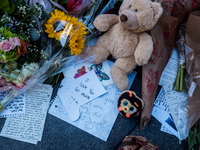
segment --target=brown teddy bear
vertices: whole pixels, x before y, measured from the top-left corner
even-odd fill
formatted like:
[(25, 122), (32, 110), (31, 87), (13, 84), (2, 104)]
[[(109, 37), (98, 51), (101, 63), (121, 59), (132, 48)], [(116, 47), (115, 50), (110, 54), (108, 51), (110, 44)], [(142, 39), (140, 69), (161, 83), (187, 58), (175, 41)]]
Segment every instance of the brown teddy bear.
[(144, 31), (150, 30), (154, 25), (155, 25), (162, 14), (163, 10), (160, 3), (154, 2), (150, 0), (124, 0), (120, 8), (119, 12), (119, 16), (112, 14), (104, 14), (97, 16), (94, 22), (95, 27), (102, 32), (108, 31), (106, 33), (99, 37), (97, 41), (95, 46), (91, 47), (86, 53), (90, 55), (96, 55), (94, 63), (98, 64), (106, 60), (110, 54), (116, 59), (115, 63), (111, 69), (111, 75), (117, 87), (122, 91), (128, 89), (129, 83), (127, 76), (128, 73), (132, 72), (134, 68), (138, 65), (145, 65), (148, 61), (152, 53), (153, 49), (153, 42), (151, 36)]

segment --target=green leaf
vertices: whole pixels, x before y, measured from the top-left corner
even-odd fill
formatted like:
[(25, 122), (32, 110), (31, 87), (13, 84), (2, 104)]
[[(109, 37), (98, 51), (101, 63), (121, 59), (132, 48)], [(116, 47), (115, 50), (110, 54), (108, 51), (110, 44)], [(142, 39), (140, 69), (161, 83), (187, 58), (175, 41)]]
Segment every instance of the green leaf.
[(8, 4), (9, 6), (9, 4), (8, 0), (0, 0), (0, 9), (1, 9), (7, 6)]
[(3, 13), (5, 11), (9, 12), (10, 11), (10, 7), (8, 2), (8, 5), (7, 5), (4, 7), (2, 9)]
[(16, 7), (20, 5), (23, 1), (24, 0), (17, 0), (17, 2), (15, 2)]
[(9, 16), (9, 15), (7, 11), (6, 10), (4, 14), (6, 18), (7, 17)]
[(63, 5), (64, 4), (68, 4), (69, 0), (59, 0), (59, 4)]
[(8, 64), (12, 70), (18, 69), (17, 68), (17, 62), (15, 61), (12, 61), (8, 62)]
[(10, 14), (14, 12), (15, 8), (15, 4), (11, 3), (10, 4), (10, 10), (7, 12)]

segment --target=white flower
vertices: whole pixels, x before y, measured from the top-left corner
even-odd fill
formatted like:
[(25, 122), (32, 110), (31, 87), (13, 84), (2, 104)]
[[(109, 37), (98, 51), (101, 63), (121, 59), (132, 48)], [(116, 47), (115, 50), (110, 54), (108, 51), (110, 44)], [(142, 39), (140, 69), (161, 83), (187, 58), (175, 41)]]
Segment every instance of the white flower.
[(25, 79), (31, 76), (32, 75), (32, 71), (24, 67), (23, 69), (22, 67), (21, 74), (23, 75), (23, 79), (24, 77)]
[(12, 77), (17, 79), (12, 82), (14, 83), (18, 86), (20, 87), (24, 85), (23, 84), (28, 77), (29, 77), (35, 72), (39, 69), (39, 65), (38, 64), (33, 62), (33, 63), (30, 64), (24, 63), (24, 65), (23, 65), (21, 70), (17, 70), (17, 69), (14, 71), (19, 73), (18, 77), (17, 77), (13, 74), (11, 74)]
[(21, 87), (23, 84), (24, 80), (25, 80), (21, 74), (20, 74), (15, 81), (14, 79), (13, 82), (14, 83), (18, 86)]
[(34, 70), (34, 72), (39, 69), (39, 65), (38, 64), (33, 62), (34, 63), (32, 63), (28, 66), (26, 67), (33, 72)]

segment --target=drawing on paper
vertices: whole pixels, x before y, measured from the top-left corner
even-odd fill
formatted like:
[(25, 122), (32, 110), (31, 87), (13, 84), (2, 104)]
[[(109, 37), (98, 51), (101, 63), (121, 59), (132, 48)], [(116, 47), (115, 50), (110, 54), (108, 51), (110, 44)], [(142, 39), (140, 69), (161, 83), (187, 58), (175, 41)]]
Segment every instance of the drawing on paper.
[(99, 64), (94, 64), (87, 68), (91, 71), (92, 70), (94, 70), (96, 74), (100, 81), (107, 80), (111, 79), (110, 78), (106, 73), (102, 72), (103, 66), (103, 64), (101, 63)]
[(82, 66), (82, 68), (78, 69), (76, 74), (74, 76), (75, 79), (85, 74), (86, 72), (87, 74), (85, 66)]

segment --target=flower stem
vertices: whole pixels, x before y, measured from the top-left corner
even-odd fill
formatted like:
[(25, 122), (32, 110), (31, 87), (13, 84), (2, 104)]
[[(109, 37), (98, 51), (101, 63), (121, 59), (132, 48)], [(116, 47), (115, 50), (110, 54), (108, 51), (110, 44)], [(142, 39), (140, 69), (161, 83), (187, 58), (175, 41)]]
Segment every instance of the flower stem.
[(176, 91), (179, 91), (179, 85), (180, 73), (180, 68), (178, 67), (177, 77), (176, 82)]
[(183, 90), (183, 68), (184, 67), (180, 66), (180, 90), (178, 91), (182, 92)]

